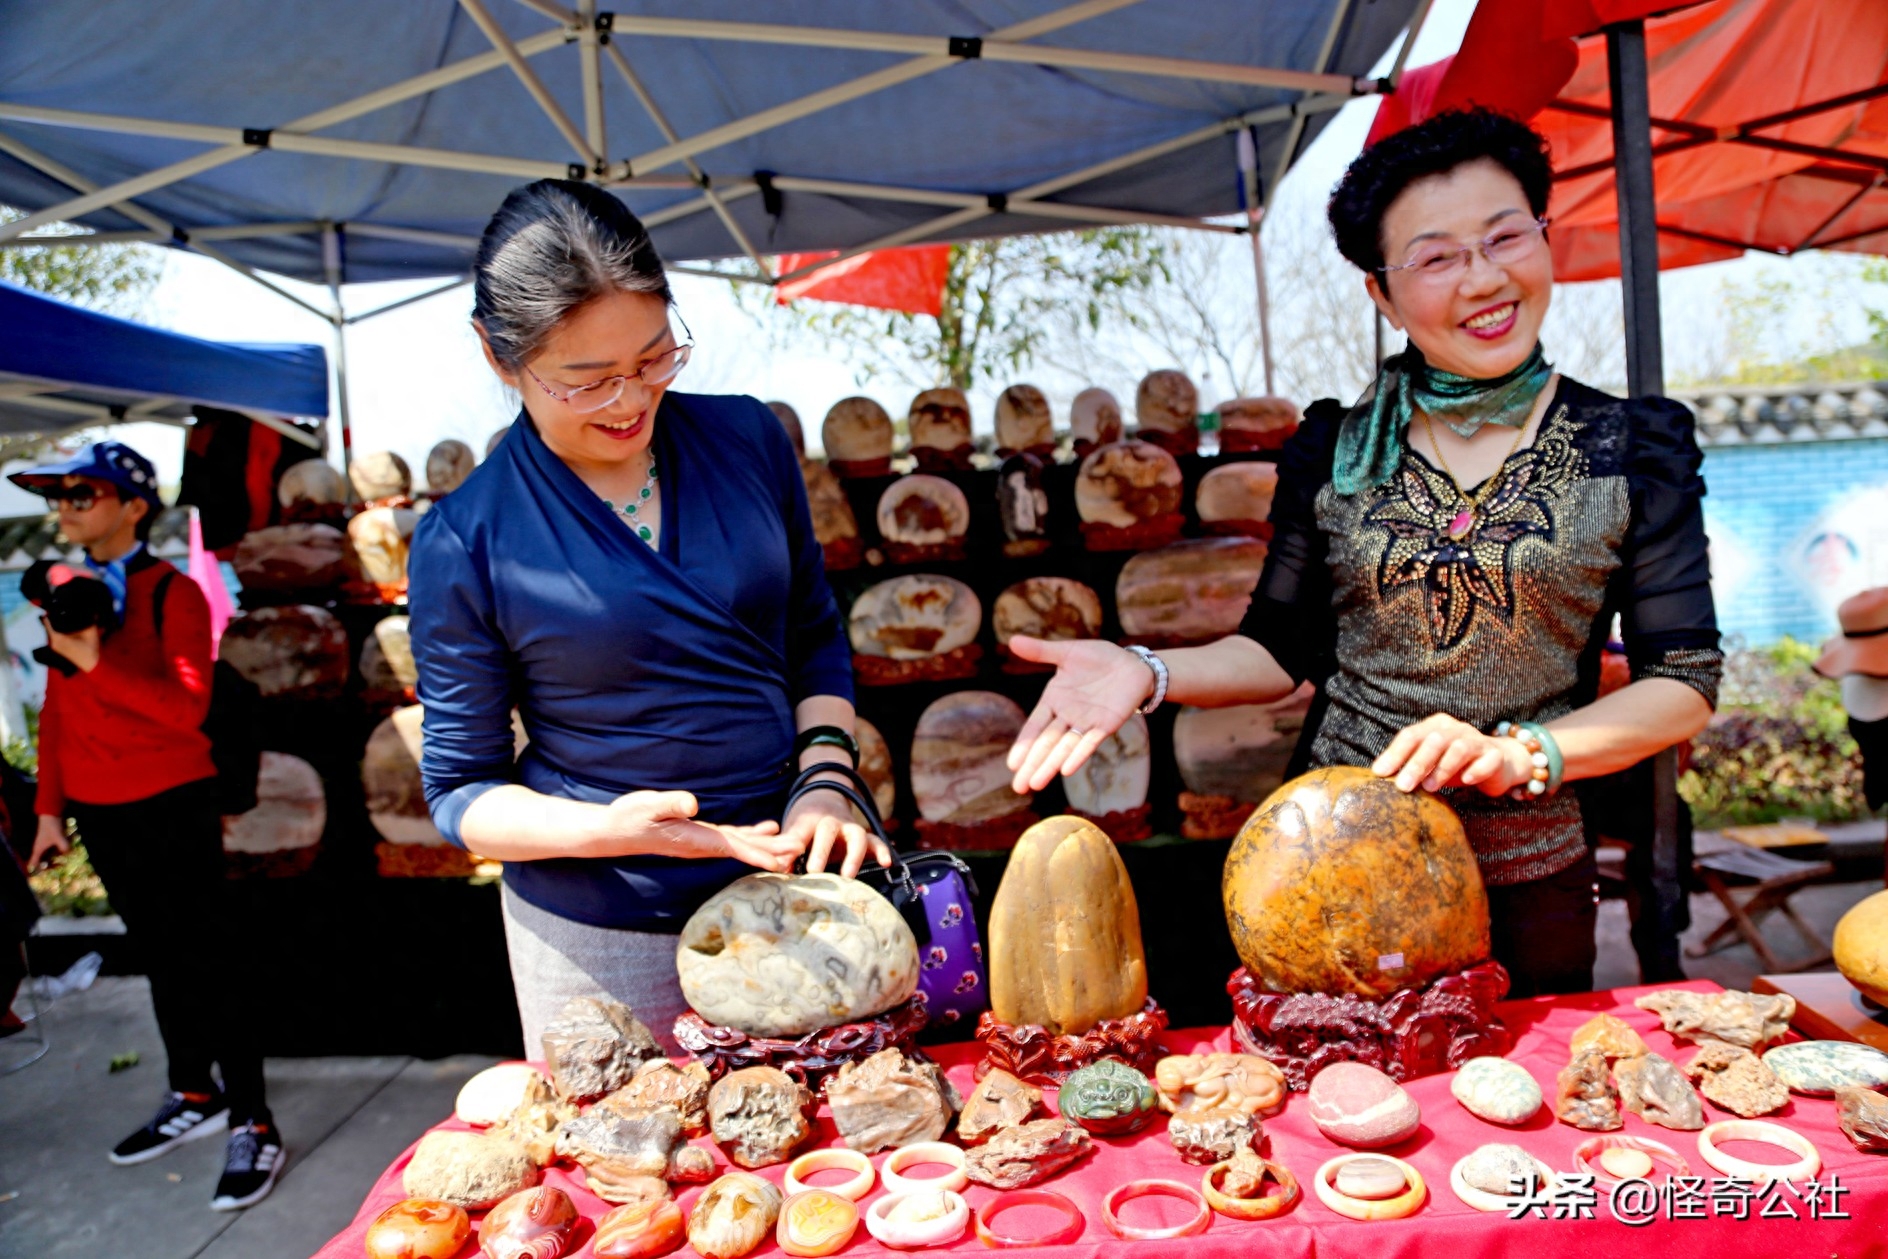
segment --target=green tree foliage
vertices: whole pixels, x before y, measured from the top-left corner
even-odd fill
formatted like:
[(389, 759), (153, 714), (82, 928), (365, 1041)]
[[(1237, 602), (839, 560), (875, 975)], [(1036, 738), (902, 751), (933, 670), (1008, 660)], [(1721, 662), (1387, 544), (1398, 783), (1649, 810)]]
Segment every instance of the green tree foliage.
[(971, 241), (952, 246), (941, 312), (937, 318), (808, 300), (778, 309), (770, 291), (738, 284), (741, 304), (768, 329), (778, 347), (798, 336), (809, 337), (827, 351), (854, 363), (861, 383), (889, 376), (920, 387), (951, 385), (967, 389), (982, 381), (1009, 383), (1022, 368), (1053, 355), (1058, 342), (1091, 335), (1105, 327), (1146, 327), (1149, 293), (1171, 279), (1169, 245), (1156, 230), (1140, 227), (1114, 227), (1077, 232)]
[[(0, 248), (0, 280), (91, 308), (129, 316), (141, 308), (162, 273), (161, 259), (155, 249), (142, 245), (50, 246)], [(23, 211), (0, 205), (0, 223), (24, 217)], [(79, 230), (62, 225), (54, 229), (64, 234), (77, 234)]]

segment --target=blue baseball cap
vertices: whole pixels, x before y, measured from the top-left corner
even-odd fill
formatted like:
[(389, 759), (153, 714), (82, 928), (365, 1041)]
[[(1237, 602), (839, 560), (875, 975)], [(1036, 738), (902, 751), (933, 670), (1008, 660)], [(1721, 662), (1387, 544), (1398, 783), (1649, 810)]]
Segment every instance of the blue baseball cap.
[(162, 508), (154, 466), (146, 457), (125, 443), (109, 439), (86, 446), (70, 459), (9, 475), (9, 480), (30, 492), (45, 495), (59, 488), (64, 477), (75, 476), (104, 481), (114, 486), (122, 497), (142, 497), (155, 508)]

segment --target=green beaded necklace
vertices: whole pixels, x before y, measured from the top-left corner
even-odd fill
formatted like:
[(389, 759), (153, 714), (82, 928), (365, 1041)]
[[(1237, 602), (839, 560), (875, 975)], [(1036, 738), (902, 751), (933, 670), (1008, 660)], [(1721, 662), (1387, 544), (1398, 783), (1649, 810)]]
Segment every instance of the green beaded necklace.
[(621, 517), (631, 526), (638, 537), (647, 544), (655, 546), (654, 533), (650, 526), (639, 519), (640, 510), (652, 496), (658, 480), (657, 466), (652, 451), (647, 476), (635, 499), (626, 505), (619, 508), (611, 499), (603, 498), (603, 503), (611, 512)]

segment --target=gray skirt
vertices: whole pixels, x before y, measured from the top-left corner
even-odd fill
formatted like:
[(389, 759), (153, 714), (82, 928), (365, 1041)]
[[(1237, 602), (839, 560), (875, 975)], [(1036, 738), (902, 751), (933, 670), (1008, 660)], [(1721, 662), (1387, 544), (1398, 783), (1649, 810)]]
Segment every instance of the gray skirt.
[(680, 1053), (671, 1033), (675, 1019), (689, 1009), (680, 989), (675, 960), (678, 935), (597, 927), (567, 919), (534, 906), (503, 886), (502, 899), (508, 950), (527, 1058), (540, 1059), (543, 1029), (570, 999), (581, 996), (607, 997), (627, 1004), (670, 1054)]

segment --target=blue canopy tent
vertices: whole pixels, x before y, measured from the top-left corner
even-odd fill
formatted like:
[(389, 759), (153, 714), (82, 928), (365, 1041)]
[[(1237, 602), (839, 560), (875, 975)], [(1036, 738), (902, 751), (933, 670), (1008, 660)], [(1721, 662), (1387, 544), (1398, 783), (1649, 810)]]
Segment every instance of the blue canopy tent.
[(200, 403), (240, 411), (303, 442), (308, 435), (281, 422), (286, 417), (322, 418), (329, 412), (326, 351), (316, 345), (220, 343), (184, 336), (64, 304), (42, 295), (0, 282), (0, 433), (24, 433), (60, 430), (92, 424), (144, 420), (182, 420)]
[[(1333, 111), (1354, 96), (1386, 90), (1402, 68), (1382, 80), (1364, 77), (1407, 30), (1420, 23), (1430, 0), (636, 0), (629, 11), (600, 11), (597, 0), (326, 0), (321, 6), (243, 4), (241, 0), (93, 0), (85, 5), (0, 0), (0, 201), (32, 212), (0, 227), (0, 248), (46, 239), (44, 229), (59, 220), (95, 229), (60, 241), (147, 241), (190, 248), (276, 287), (260, 271), (328, 284), (334, 306), (326, 311), (283, 292), (340, 328), (383, 310), (346, 315), (341, 286), (354, 281), (450, 277), (464, 283), (477, 234), (506, 189), (536, 177), (590, 178), (618, 193), (650, 226), (659, 250), (682, 271), (705, 260), (740, 260), (715, 272), (771, 285), (771, 257), (789, 251), (841, 251), (1140, 221), (1245, 232), (1276, 182)], [(345, 340), (337, 336), (345, 439)], [(1246, 225), (1205, 221), (1247, 211)]]

